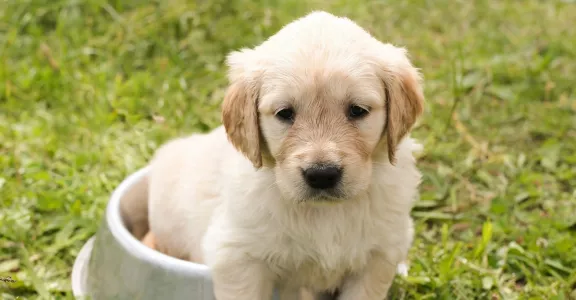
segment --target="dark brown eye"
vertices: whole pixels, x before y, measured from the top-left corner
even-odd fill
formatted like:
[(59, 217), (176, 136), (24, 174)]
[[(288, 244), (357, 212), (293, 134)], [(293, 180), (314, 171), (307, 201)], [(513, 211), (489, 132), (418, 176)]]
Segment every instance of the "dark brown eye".
[(294, 123), (294, 117), (295, 113), (294, 113), (293, 109), (289, 108), (284, 108), (286, 109), (282, 109), (277, 112), (276, 113), (276, 117), (283, 121), (292, 123), (293, 121)]
[(355, 105), (351, 105), (348, 112), (349, 119), (359, 119), (364, 117), (364, 116), (368, 114), (368, 110), (359, 106)]

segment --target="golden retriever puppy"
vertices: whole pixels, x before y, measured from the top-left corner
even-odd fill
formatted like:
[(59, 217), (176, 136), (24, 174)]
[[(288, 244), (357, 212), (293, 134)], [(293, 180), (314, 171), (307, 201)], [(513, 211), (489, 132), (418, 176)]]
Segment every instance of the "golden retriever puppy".
[(223, 125), (210, 132), (172, 140), (159, 149), (152, 160), (149, 178), (149, 222), (155, 245), (166, 254), (205, 264), (212, 270), (215, 297), (219, 300), (270, 300), (274, 289), (278, 288), (282, 299), (299, 299), (301, 287), (318, 294), (337, 292), (340, 300), (380, 300), (386, 297), (399, 265), (406, 257), (412, 242), (413, 232), (410, 212), (418, 191), (420, 176), (413, 153), (422, 147), (409, 137), (409, 132), (422, 112), (424, 99), (419, 72), (410, 62), (404, 49), (380, 42), (351, 20), (322, 12), (313, 12), (289, 24), (257, 47), (233, 52), (227, 57), (230, 85), (223, 103)]

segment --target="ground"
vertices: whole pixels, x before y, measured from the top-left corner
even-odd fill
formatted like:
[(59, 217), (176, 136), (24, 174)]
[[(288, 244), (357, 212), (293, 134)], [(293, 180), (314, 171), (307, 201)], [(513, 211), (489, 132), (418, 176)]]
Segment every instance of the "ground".
[(16, 283), (0, 282), (0, 299), (71, 299), (70, 268), (83, 243), (98, 230), (109, 195), (124, 177), (143, 166), (160, 144), (173, 137), (212, 129), (220, 123), (220, 104), (227, 84), (223, 62), (226, 52), (259, 43), (286, 23), (316, 8), (353, 18), (380, 39), (407, 48), (415, 65), (421, 68), (425, 78), (426, 110), (413, 135), (426, 146), (419, 160), (424, 175), (419, 202), (413, 213), (417, 226), (417, 236), (410, 257), (410, 275), (406, 278), (397, 278), (392, 293), (395, 299), (569, 299), (576, 296), (576, 87), (576, 27), (573, 20), (576, 15), (575, 1), (502, 1), (498, 0), (468, 1), (342, 1), (265, 1), (229, 0), (201, 1), (7, 0), (0, 3), (0, 278), (11, 277)]

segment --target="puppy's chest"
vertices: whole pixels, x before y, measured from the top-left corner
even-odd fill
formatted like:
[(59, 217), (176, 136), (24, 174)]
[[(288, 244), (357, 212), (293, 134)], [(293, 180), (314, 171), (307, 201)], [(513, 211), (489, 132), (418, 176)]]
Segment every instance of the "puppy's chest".
[(324, 290), (336, 288), (347, 274), (362, 270), (368, 262), (375, 243), (375, 235), (370, 232), (370, 228), (361, 224), (348, 224), (348, 226), (340, 226), (333, 224), (336, 222), (326, 222), (331, 224), (321, 224), (324, 226), (304, 226), (299, 230), (286, 230), (275, 238), (274, 245), (267, 254), (268, 265), (284, 284), (296, 286), (307, 286)]

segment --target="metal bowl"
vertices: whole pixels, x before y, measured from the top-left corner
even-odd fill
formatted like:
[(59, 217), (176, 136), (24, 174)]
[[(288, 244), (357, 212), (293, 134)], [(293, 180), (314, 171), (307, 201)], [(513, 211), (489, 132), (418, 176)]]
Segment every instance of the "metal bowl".
[(148, 169), (144, 168), (130, 175), (114, 191), (108, 203), (104, 219), (96, 235), (86, 242), (75, 261), (72, 272), (72, 287), (74, 296), (79, 299), (139, 299), (143, 300), (152, 299), (183, 299), (214, 300), (211, 276), (207, 266), (186, 261), (171, 257), (149, 248), (142, 243), (128, 231), (129, 226), (122, 217), (120, 204), (123, 198), (133, 185), (144, 176)]

